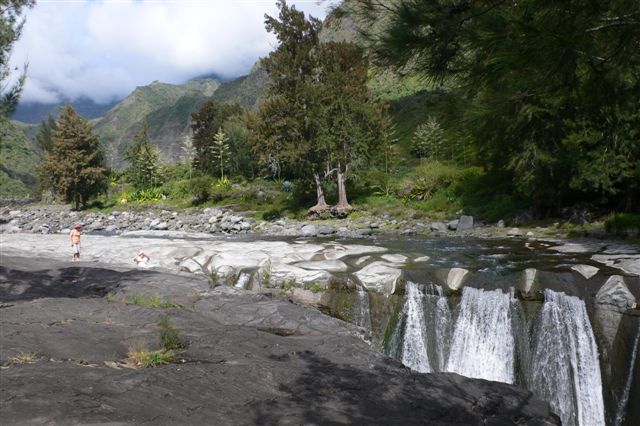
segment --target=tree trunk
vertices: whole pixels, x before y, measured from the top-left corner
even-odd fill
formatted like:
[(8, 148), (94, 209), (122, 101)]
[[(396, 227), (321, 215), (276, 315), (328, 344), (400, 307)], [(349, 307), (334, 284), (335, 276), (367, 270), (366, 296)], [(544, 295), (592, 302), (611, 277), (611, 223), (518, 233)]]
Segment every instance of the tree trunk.
[(317, 195), (317, 204), (308, 210), (309, 215), (317, 215), (319, 216), (322, 212), (327, 211), (329, 207), (326, 202), (323, 189), (322, 189), (320, 177), (318, 173), (314, 172), (313, 174), (316, 187)]
[(340, 165), (338, 165), (337, 174), (338, 196), (338, 203), (335, 207), (340, 210), (348, 210), (352, 209), (352, 208), (348, 201), (346, 191), (346, 180), (345, 176), (342, 171)]

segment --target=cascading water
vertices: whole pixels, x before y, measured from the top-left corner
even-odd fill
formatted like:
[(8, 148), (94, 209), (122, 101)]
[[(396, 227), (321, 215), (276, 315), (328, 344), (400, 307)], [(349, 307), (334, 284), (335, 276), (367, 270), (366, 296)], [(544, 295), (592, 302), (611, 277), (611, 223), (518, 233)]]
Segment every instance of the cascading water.
[[(545, 301), (535, 317), (531, 338), (522, 305), (512, 294), (498, 290), (488, 291), (465, 286), (455, 316), (455, 323), (452, 328), (452, 314), (441, 288), (437, 286), (427, 286), (426, 295), (418, 284), (407, 282), (404, 306), (395, 331), (391, 334), (393, 346), (401, 350), (390, 348), (387, 352), (400, 358), (405, 365), (418, 372), (446, 371), (470, 377), (520, 384), (536, 393), (538, 397), (549, 401), (553, 410), (561, 417), (562, 425), (604, 425), (604, 405), (597, 347), (584, 302), (579, 298), (545, 289)], [(634, 351), (640, 345), (636, 337)]]
[(479, 378), (510, 383), (514, 383), (515, 345), (510, 312), (512, 295), (504, 293), (500, 290), (486, 291), (469, 287), (464, 287), (456, 322), (453, 333), (449, 358), (445, 371), (454, 372), (469, 377)]
[(597, 347), (584, 302), (579, 298), (545, 289), (545, 301), (536, 319), (532, 338), (531, 365), (528, 381), (529, 387), (540, 397), (549, 401), (553, 410), (560, 416), (563, 425), (604, 425), (604, 404), (602, 394), (602, 386)]
[(413, 370), (420, 372), (432, 372), (431, 368), (426, 345), (427, 340), (424, 310), (424, 294), (416, 284), (411, 282), (406, 282), (406, 297), (404, 306), (405, 324), (405, 329), (402, 350), (402, 363)]
[(425, 297), (425, 302), (426, 310), (425, 315), (427, 326), (427, 335), (430, 343), (428, 346), (430, 357), (435, 362), (434, 369), (437, 371), (444, 371), (446, 367), (451, 336), (452, 317), (447, 298), (443, 293), (442, 287), (432, 284), (427, 287)]
[(364, 328), (369, 331), (371, 330), (370, 307), (370, 301), (368, 292), (364, 289), (358, 285), (357, 289), (356, 318), (357, 319), (356, 324)]
[(247, 287), (251, 278), (251, 274), (246, 272), (242, 272), (239, 276), (237, 281), (234, 287), (237, 288), (243, 289), (247, 289)]
[(634, 369), (638, 352), (640, 340), (640, 331), (639, 329), (635, 336), (634, 343), (632, 349), (632, 356), (631, 360), (629, 364), (629, 370), (627, 375), (627, 379), (623, 390), (622, 395), (616, 408), (615, 426), (619, 426), (623, 425), (625, 418), (625, 414), (628, 402), (629, 402), (629, 396), (632, 380), (633, 382), (633, 369)]

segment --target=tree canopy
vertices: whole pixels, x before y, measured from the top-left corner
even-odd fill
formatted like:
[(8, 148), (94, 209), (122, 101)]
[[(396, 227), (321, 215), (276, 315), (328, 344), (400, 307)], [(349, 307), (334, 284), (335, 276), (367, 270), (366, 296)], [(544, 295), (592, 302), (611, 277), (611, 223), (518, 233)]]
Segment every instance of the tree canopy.
[(25, 8), (30, 8), (35, 4), (35, 0), (0, 0), (0, 119), (5, 118), (12, 113), (17, 105), (26, 76), (26, 63), (22, 73), (13, 84), (10, 80), (11, 68), (9, 63), (12, 48), (14, 44), (19, 38), (24, 22), (21, 16)]
[(461, 97), (463, 107), (456, 119), (474, 141), (482, 163), (490, 170), (507, 172), (512, 175), (516, 190), (532, 199), (540, 211), (553, 211), (567, 202), (607, 197), (617, 199), (620, 207), (629, 209), (640, 204), (640, 96), (640, 3), (633, 0), (593, 1), (540, 1), (528, 0), (515, 2), (456, 0), (399, 0), (391, 3), (373, 0), (355, 0), (357, 13), (364, 22), (377, 23), (373, 32), (365, 24), (363, 32), (377, 61), (403, 71), (417, 71), (429, 79), (443, 83)]
[(43, 165), (43, 171), (48, 177), (48, 181), (52, 186), (56, 194), (62, 196), (66, 202), (73, 202), (77, 210), (81, 205), (85, 206), (90, 198), (106, 190), (107, 184), (107, 171), (104, 166), (104, 158), (98, 142), (98, 139), (92, 131), (91, 125), (76, 113), (71, 106), (63, 106), (60, 111), (60, 115), (52, 132), (52, 147), (50, 152), (44, 152)]
[(148, 125), (146, 120), (143, 120), (139, 128), (134, 137), (133, 143), (127, 150), (125, 154), (125, 160), (129, 162), (129, 167), (126, 173), (129, 180), (137, 190), (154, 188), (161, 184), (161, 179), (159, 157), (159, 153), (158, 148), (150, 144), (148, 134)]

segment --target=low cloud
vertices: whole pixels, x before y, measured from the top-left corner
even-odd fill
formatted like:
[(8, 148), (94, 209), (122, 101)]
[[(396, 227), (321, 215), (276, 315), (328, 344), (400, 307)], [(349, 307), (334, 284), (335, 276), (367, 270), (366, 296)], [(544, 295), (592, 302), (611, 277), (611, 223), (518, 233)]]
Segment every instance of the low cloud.
[[(275, 37), (264, 30), (264, 13), (277, 17), (276, 3), (257, 0), (218, 0), (154, 1), (134, 1), (108, 0), (100, 2), (53, 0), (40, 0), (34, 9), (28, 12), (26, 25), (12, 55), (12, 62), (16, 65), (29, 62), (28, 76), (22, 97), (23, 102), (50, 102), (87, 97), (102, 104), (125, 96), (137, 86), (148, 84), (155, 80), (171, 83), (180, 83), (195, 76), (213, 73), (229, 78), (246, 74), (258, 58), (264, 56), (276, 46)], [(329, 2), (289, 1), (307, 14), (320, 18), (325, 16)]]

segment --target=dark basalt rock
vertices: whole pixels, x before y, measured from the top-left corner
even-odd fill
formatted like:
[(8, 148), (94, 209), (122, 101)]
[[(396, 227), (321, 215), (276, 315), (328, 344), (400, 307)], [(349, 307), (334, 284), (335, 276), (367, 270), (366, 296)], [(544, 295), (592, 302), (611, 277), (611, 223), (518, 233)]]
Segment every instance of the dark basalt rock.
[[(2, 384), (2, 424), (22, 424), (372, 424), (507, 425), (516, 424), (556, 425), (560, 420), (549, 411), (548, 404), (536, 399), (530, 392), (511, 385), (467, 378), (454, 374), (416, 374), (377, 351), (357, 337), (357, 327), (277, 297), (219, 287), (211, 291), (205, 278), (82, 264), (76, 267), (44, 259), (24, 259), (2, 256), (0, 302), (8, 302), (0, 311), (0, 380)], [(167, 313), (189, 346), (176, 354), (177, 364), (138, 370), (120, 368), (117, 362), (125, 358), (130, 347), (143, 343), (151, 349), (159, 349), (158, 321)], [(114, 301), (134, 295), (159, 297), (180, 304), (182, 308), (157, 309)], [(37, 353), (36, 362), (20, 364), (10, 360), (20, 353)], [(114, 295), (108, 299), (94, 289), (100, 286)]]

